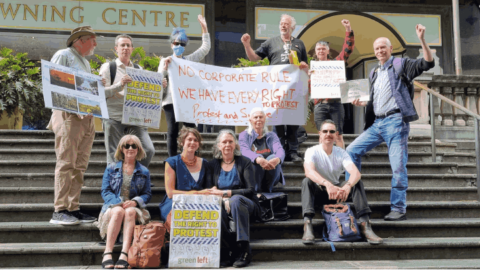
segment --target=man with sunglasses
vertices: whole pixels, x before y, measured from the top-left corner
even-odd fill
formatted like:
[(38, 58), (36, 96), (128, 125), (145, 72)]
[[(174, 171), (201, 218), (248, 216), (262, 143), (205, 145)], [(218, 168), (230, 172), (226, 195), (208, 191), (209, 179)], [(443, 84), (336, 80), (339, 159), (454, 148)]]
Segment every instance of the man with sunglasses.
[[(247, 56), (250, 61), (258, 61), (267, 57), (271, 65), (291, 64), (289, 60), (290, 51), (296, 51), (300, 64), (299, 68), (308, 72), (308, 58), (304, 42), (292, 36), (292, 32), (294, 31), (296, 24), (295, 18), (287, 14), (282, 14), (279, 27), (281, 36), (273, 37), (264, 42), (257, 50), (253, 50), (250, 43), (251, 38), (248, 34), (244, 34), (241, 38), (241, 42), (243, 43)], [(299, 145), (297, 131), (299, 127), (298, 125), (275, 125), (275, 130), (286, 153), (285, 161), (302, 162), (302, 158), (298, 156), (297, 150)]]
[(103, 119), (103, 125), (105, 136), (104, 142), (107, 154), (107, 162), (112, 163), (116, 162), (114, 156), (119, 142), (122, 137), (127, 134), (131, 134), (135, 135), (139, 138), (146, 153), (145, 158), (139, 162), (147, 168), (155, 153), (155, 149), (152, 141), (148, 133), (148, 129), (144, 127), (122, 124), (124, 97), (128, 83), (132, 82), (132, 78), (127, 74), (126, 67), (141, 69), (139, 65), (133, 63), (130, 59), (133, 49), (133, 39), (128, 35), (123, 34), (117, 36), (115, 40), (115, 50), (118, 56), (115, 61), (103, 64), (100, 69), (100, 75), (106, 80), (105, 91), (108, 112), (110, 119)]
[[(326, 120), (321, 124), (320, 137), (320, 144), (306, 149), (304, 167), (306, 177), (302, 183), (302, 211), (304, 218), (304, 234), (302, 238), (303, 243), (307, 245), (314, 243), (315, 239), (312, 221), (315, 214), (315, 206), (322, 208), (324, 204), (329, 204), (342, 203), (351, 198), (355, 207), (358, 223), (361, 233), (367, 240), (371, 244), (380, 244), (384, 241), (373, 232), (369, 219), (371, 211), (369, 207), (362, 181), (360, 180), (361, 174), (346, 151), (339, 147), (333, 145), (338, 135), (337, 127), (335, 122), (331, 120)], [(346, 169), (351, 175), (350, 179), (341, 183), (339, 180), (341, 175)]]

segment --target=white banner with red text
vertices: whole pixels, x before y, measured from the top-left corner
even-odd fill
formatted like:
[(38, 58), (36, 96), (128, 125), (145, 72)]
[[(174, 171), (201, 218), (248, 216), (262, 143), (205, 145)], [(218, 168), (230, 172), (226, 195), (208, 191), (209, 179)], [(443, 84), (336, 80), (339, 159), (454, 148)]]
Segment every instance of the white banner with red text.
[(173, 57), (168, 69), (170, 90), (172, 94), (176, 121), (181, 122), (215, 125), (244, 126), (248, 123), (249, 114), (252, 108), (257, 107), (263, 108), (267, 118), (266, 125), (305, 125), (307, 113), (306, 100), (308, 96), (308, 77), (306, 73), (294, 65), (281, 65), (241, 68), (227, 68), (197, 63)]

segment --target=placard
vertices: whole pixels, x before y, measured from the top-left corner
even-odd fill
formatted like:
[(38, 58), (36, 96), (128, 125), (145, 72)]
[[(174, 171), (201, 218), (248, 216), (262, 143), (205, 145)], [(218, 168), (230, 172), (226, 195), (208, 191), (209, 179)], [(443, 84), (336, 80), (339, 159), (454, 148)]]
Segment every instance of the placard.
[(106, 102), (104, 87), (99, 76), (75, 69), (67, 67), (44, 60), (41, 61), (42, 79), (42, 89), (46, 107), (83, 115), (92, 114), (96, 117), (107, 119), (109, 118)]
[(341, 98), (340, 87), (340, 83), (346, 82), (345, 71), (345, 65), (344, 61), (310, 61), (310, 70), (312, 71), (311, 78), (311, 98)]
[(192, 195), (178, 194), (173, 196), (172, 209), (172, 218), (170, 238), (169, 263), (169, 268), (219, 268), (220, 264), (221, 221), (221, 214), (222, 200), (219, 196), (211, 195)]
[(160, 125), (163, 92), (162, 83), (163, 74), (159, 73), (127, 67), (127, 74), (131, 77), (133, 81), (127, 85), (127, 91), (124, 97), (124, 106), (122, 120), (122, 124), (150, 127), (159, 129)]
[(173, 57), (168, 69), (171, 91), (174, 104), (175, 115), (176, 121), (182, 122), (232, 126), (247, 125), (251, 109), (255, 107), (262, 107), (266, 115), (266, 125), (305, 125), (307, 111), (306, 100), (308, 93), (308, 77), (306, 73), (294, 65), (279, 65), (242, 68), (227, 68), (197, 63)]
[(370, 99), (370, 86), (369, 79), (360, 79), (358, 80), (353, 80), (345, 82), (340, 84), (341, 94), (341, 102), (344, 103), (350, 103), (356, 99), (360, 99), (360, 101), (369, 101)]

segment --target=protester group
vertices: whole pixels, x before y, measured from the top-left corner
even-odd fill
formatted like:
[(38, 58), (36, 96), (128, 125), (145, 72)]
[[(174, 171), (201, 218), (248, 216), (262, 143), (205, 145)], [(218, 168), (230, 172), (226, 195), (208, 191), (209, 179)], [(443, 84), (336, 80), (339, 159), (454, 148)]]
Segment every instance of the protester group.
[[(259, 107), (250, 111), (248, 128), (237, 136), (233, 131), (226, 129), (220, 131), (213, 146), (211, 162), (201, 157), (202, 137), (193, 123), (183, 123), (183, 129), (176, 120), (167, 70), (173, 56), (197, 63), (210, 52), (210, 37), (205, 19), (199, 14), (198, 19), (202, 29), (202, 45), (191, 55), (183, 55), (189, 40), (184, 29), (175, 28), (170, 37), (172, 55), (162, 58), (158, 70), (163, 76), (164, 97), (162, 105), (167, 121), (167, 146), (169, 158), (165, 160), (164, 182), (166, 194), (159, 206), (161, 220), (166, 222), (172, 207), (172, 199), (174, 194), (192, 194), (215, 195), (222, 197), (222, 230), (221, 266), (246, 267), (253, 257), (250, 245), (250, 223), (263, 221), (259, 201), (260, 195), (273, 192), (276, 186), (285, 185), (286, 181), (282, 168), (284, 162), (303, 163), (305, 175), (301, 188), (302, 214), (304, 218), (304, 233), (302, 241), (306, 245), (315, 243), (315, 234), (312, 221), (316, 211), (325, 205), (341, 203), (351, 199), (360, 232), (370, 244), (380, 244), (384, 241), (374, 233), (369, 220), (371, 212), (361, 177), (361, 157), (383, 141), (387, 144), (389, 159), (392, 169), (391, 212), (383, 218), (388, 221), (406, 220), (408, 178), (407, 173), (409, 122), (419, 119), (412, 101), (412, 80), (434, 66), (432, 54), (424, 39), (425, 27), (417, 25), (415, 30), (423, 49), (423, 59), (396, 58), (392, 56), (392, 46), (388, 38), (380, 37), (373, 42), (373, 50), (380, 64), (370, 73), (370, 102), (355, 100), (353, 106), (366, 106), (366, 130), (346, 148), (342, 137), (345, 112), (339, 99), (315, 99), (314, 120), (319, 133), (319, 144), (308, 149), (303, 159), (298, 152), (297, 125), (277, 125), (272, 132), (267, 128), (265, 111)], [(56, 154), (54, 212), (50, 223), (66, 225), (95, 222), (106, 245), (102, 264), (103, 268), (128, 268), (128, 250), (132, 243), (134, 225), (148, 223), (152, 217), (146, 208), (152, 197), (149, 167), (155, 153), (155, 147), (145, 127), (121, 124), (126, 86), (133, 80), (126, 72), (126, 67), (141, 68), (130, 60), (134, 45), (132, 37), (122, 34), (116, 37), (114, 47), (118, 58), (101, 66), (100, 73), (105, 89), (109, 119), (103, 120), (108, 165), (103, 176), (101, 195), (105, 201), (98, 219), (80, 211), (79, 199), (95, 135), (93, 115), (80, 115), (54, 109), (49, 126), (55, 134), (55, 150)], [(291, 64), (293, 51), (299, 59), (298, 68), (310, 75), (306, 48), (302, 41), (292, 36), (296, 23), (292, 16), (282, 14), (279, 25), (280, 35), (269, 39), (255, 50), (251, 46), (251, 37), (245, 33), (241, 38), (248, 60), (255, 61), (268, 58), (270, 65)], [(67, 48), (56, 52), (50, 62), (91, 73), (91, 67), (85, 57), (93, 54), (96, 44), (96, 34), (90, 26), (74, 28), (66, 43)], [(329, 42), (318, 41), (315, 47), (314, 61), (340, 60), (346, 62), (354, 49), (354, 33), (348, 20), (341, 20), (346, 32), (343, 48), (335, 59), (329, 59)], [(116, 264), (112, 258), (113, 247), (121, 230), (123, 234), (122, 252)], [(339, 179), (346, 170), (345, 182)]]

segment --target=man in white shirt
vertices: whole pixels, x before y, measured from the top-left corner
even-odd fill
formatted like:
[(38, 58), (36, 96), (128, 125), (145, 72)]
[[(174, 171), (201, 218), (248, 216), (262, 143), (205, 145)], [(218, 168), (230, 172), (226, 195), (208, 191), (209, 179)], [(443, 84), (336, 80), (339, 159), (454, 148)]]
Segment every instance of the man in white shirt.
[[(361, 174), (346, 151), (339, 147), (333, 145), (338, 135), (337, 127), (334, 121), (330, 120), (325, 120), (322, 124), (319, 132), (321, 144), (312, 147), (306, 150), (304, 166), (306, 178), (302, 182), (302, 207), (304, 219), (304, 234), (302, 238), (304, 244), (313, 244), (315, 240), (314, 232), (312, 224), (312, 220), (315, 213), (315, 206), (322, 206), (328, 204), (342, 203), (351, 198), (356, 211), (356, 216), (362, 234), (370, 244), (380, 244), (384, 241), (374, 233), (369, 222), (369, 215), (371, 211), (368, 204), (363, 184), (360, 180)], [(349, 181), (339, 182), (340, 175), (346, 170), (350, 173)]]
[(123, 34), (116, 37), (115, 42), (115, 48), (118, 58), (113, 62), (109, 62), (102, 65), (99, 72), (102, 78), (106, 80), (105, 89), (105, 93), (107, 101), (107, 107), (110, 119), (102, 121), (105, 134), (105, 145), (107, 153), (107, 162), (111, 163), (115, 162), (114, 156), (119, 142), (122, 137), (127, 134), (131, 134), (135, 135), (139, 138), (146, 153), (146, 157), (139, 162), (147, 168), (155, 153), (155, 148), (148, 133), (148, 129), (144, 127), (122, 124), (124, 97), (128, 83), (132, 82), (132, 78), (127, 75), (126, 67), (142, 69), (141, 67), (131, 62), (130, 58), (133, 51), (133, 39), (128, 35)]

